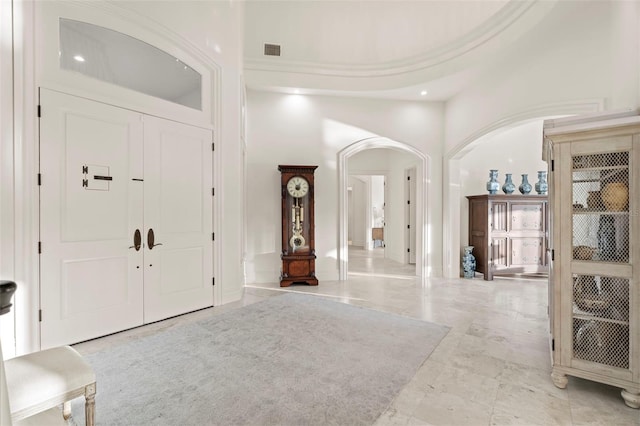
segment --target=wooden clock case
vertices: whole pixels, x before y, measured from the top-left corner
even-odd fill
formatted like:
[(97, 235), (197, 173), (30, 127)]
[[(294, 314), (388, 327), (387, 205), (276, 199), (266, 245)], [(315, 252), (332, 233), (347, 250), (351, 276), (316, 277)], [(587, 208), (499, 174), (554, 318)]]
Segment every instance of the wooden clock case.
[[(317, 166), (278, 165), (278, 169), (281, 173), (282, 234), (282, 250), (281, 254), (282, 266), (280, 278), (280, 287), (287, 287), (294, 283), (304, 283), (310, 285), (318, 285), (318, 281), (315, 275), (315, 256), (314, 221), (314, 172)], [(295, 198), (288, 191), (287, 184), (293, 177), (301, 177), (307, 181), (309, 186), (308, 192), (300, 198)], [(299, 233), (302, 237), (303, 244), (298, 247), (294, 247), (292, 241), (295, 236), (296, 212), (302, 213), (303, 217), (300, 221), (300, 228)]]

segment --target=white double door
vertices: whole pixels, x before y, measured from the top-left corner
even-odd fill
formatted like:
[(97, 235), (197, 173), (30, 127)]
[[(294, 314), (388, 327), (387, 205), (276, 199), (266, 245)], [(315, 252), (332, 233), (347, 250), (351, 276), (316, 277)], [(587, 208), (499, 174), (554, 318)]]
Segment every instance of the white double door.
[(40, 288), (42, 349), (82, 341), (213, 305), (212, 218), (212, 131), (186, 125), (50, 90), (41, 89), (40, 148), (40, 215), (41, 267)]

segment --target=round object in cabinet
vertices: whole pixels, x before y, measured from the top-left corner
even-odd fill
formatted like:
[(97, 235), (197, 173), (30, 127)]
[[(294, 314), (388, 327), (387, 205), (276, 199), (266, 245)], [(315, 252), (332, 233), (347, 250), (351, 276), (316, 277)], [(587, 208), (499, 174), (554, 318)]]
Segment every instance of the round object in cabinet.
[(628, 203), (628, 187), (626, 183), (622, 182), (612, 182), (605, 185), (601, 192), (602, 202), (608, 211), (622, 211), (626, 210)]

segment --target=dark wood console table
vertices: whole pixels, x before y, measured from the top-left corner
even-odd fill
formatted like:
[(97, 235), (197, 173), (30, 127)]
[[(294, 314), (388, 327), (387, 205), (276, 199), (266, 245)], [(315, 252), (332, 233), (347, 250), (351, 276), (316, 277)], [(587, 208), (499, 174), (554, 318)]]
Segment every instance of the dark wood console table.
[(484, 280), (492, 280), (494, 275), (525, 273), (548, 273), (548, 264), (546, 259), (548, 219), (548, 204), (546, 195), (495, 194), (497, 195), (484, 194), (486, 195), (467, 196), (469, 203), (469, 245), (474, 246), (473, 253), (476, 259), (476, 271), (484, 274)]

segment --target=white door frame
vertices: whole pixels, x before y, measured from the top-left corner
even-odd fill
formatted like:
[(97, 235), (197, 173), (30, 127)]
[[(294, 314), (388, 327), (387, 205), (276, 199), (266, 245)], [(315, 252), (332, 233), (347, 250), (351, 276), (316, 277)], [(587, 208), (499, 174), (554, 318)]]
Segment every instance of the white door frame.
[(428, 200), (431, 170), (430, 169), (430, 157), (412, 146), (383, 137), (372, 137), (355, 142), (338, 152), (339, 210), (339, 240), (338, 244), (339, 280), (346, 280), (348, 275), (348, 209), (347, 188), (349, 172), (348, 167), (348, 159), (355, 154), (368, 149), (385, 148), (413, 154), (420, 159), (417, 169), (416, 216), (416, 223), (420, 226), (416, 229), (417, 239), (416, 244), (417, 248), (416, 259), (416, 275), (424, 279), (430, 275), (431, 256), (428, 248), (431, 246), (431, 236), (428, 225), (431, 221)]
[[(10, 142), (3, 136), (1, 148), (6, 148), (8, 144), (13, 144), (14, 154), (14, 182), (11, 204), (3, 205), (3, 211), (12, 210), (15, 218), (13, 247), (14, 263), (14, 279), (18, 284), (21, 293), (14, 296), (15, 316), (15, 354), (19, 355), (40, 349), (40, 337), (38, 315), (39, 304), (38, 228), (39, 205), (37, 184), (38, 164), (38, 124), (37, 119), (38, 87), (43, 86), (90, 98), (95, 95), (63, 84), (44, 80), (47, 76), (40, 75), (34, 58), (40, 59), (43, 53), (36, 47), (37, 30), (36, 25), (36, 12), (37, 2), (13, 1), (13, 86), (13, 138)], [(130, 13), (127, 9), (116, 4), (97, 1), (95, 2), (65, 3), (65, 6), (74, 7), (120, 25), (133, 33), (143, 31), (160, 42), (154, 46), (166, 51), (177, 49), (188, 53), (208, 71), (211, 82), (210, 88), (211, 112), (210, 123), (198, 123), (204, 127), (214, 127), (218, 133), (221, 120), (221, 67), (212, 59), (211, 55), (186, 40), (180, 35), (165, 27), (153, 26), (150, 18)], [(224, 281), (221, 269), (221, 252), (214, 241), (214, 274), (220, 282)], [(219, 156), (214, 154), (214, 186), (219, 186), (222, 181)], [(221, 197), (214, 197), (213, 218), (222, 217), (222, 203), (216, 201)], [(222, 289), (218, 284), (214, 289), (214, 305), (222, 301)], [(155, 110), (152, 104), (142, 112), (164, 116)], [(221, 225), (219, 220), (214, 220), (214, 232), (220, 233)], [(111, 100), (118, 98), (118, 88), (109, 95)], [(2, 29), (2, 40), (8, 37), (3, 24)], [(7, 82), (3, 81), (2, 87), (4, 92)], [(96, 100), (105, 100), (96, 95)]]
[(405, 233), (405, 246), (409, 249), (405, 254), (405, 263), (410, 264), (415, 263), (416, 251), (416, 226), (415, 222), (416, 186), (415, 182), (417, 174), (417, 168), (413, 166), (405, 169), (405, 176), (407, 180), (405, 187), (406, 198), (408, 202), (405, 206), (405, 224), (407, 225), (407, 229)]

